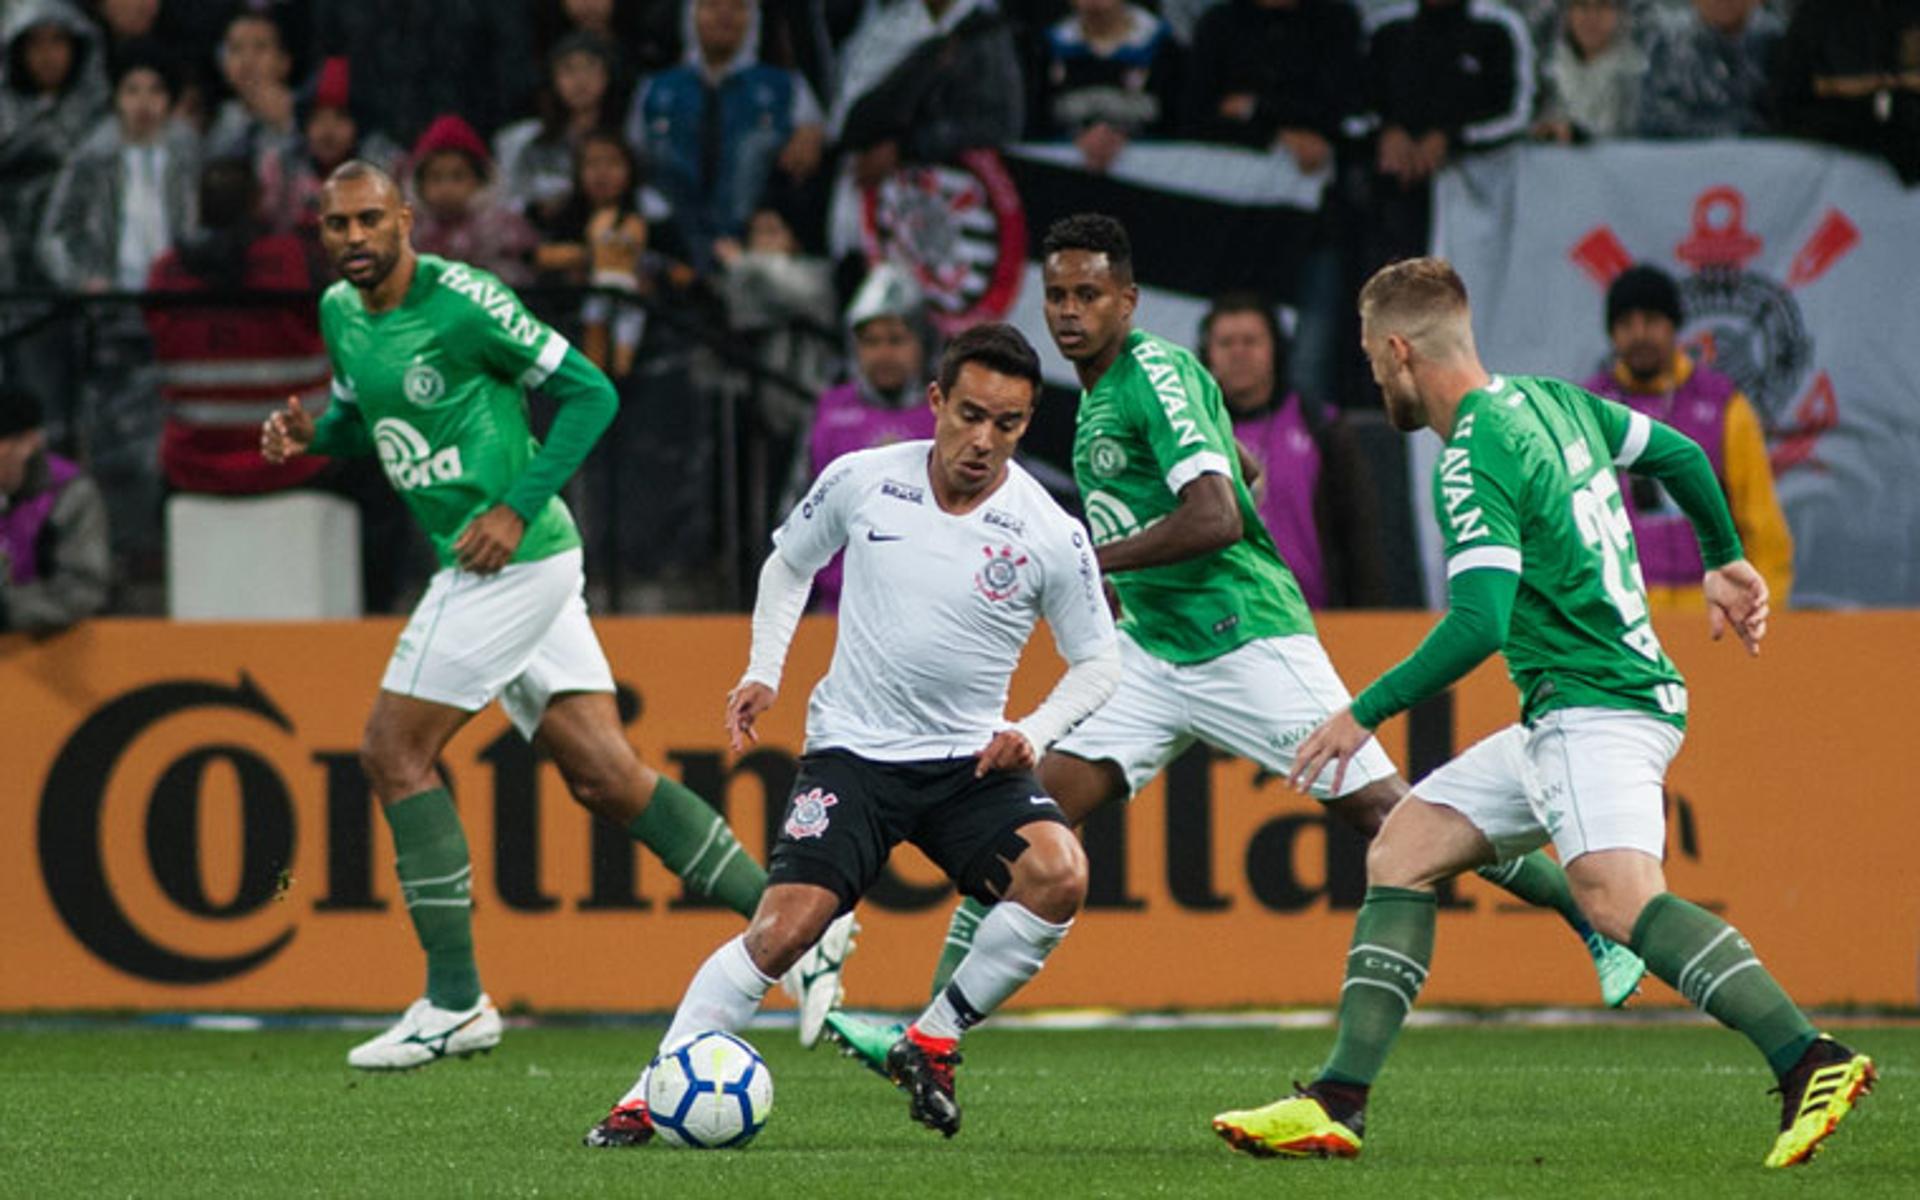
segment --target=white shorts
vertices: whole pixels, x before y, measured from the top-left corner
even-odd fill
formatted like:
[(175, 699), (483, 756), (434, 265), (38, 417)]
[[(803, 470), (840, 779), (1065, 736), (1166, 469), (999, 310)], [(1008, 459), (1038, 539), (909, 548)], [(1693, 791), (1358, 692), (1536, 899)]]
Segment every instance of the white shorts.
[[(1310, 635), (1257, 639), (1205, 663), (1174, 664), (1149, 654), (1123, 633), (1119, 638), (1124, 674), (1113, 696), (1052, 748), (1090, 761), (1111, 760), (1123, 769), (1130, 794), (1139, 790), (1197, 739), (1245, 758), (1284, 778), (1293, 765), (1295, 747), (1323, 720), (1352, 701), (1319, 640)], [(1394, 766), (1376, 741), (1369, 741), (1349, 765), (1343, 784), (1343, 795), (1396, 773)], [(1328, 769), (1309, 789), (1317, 799), (1329, 801), (1333, 772)]]
[(476, 713), (498, 697), (519, 733), (531, 740), (553, 695), (568, 692), (613, 692), (615, 682), (589, 620), (583, 594), (582, 553), (576, 548), (544, 559), (509, 565), (495, 574), (482, 576), (451, 567), (436, 572), (399, 639), (383, 678), (382, 689)]
[(1626, 710), (1587, 707), (1548, 712), (1532, 727), (1512, 725), (1483, 739), (1413, 786), (1415, 797), (1459, 811), (1485, 835), (1503, 862), (1552, 841), (1563, 865), (1589, 851), (1632, 848), (1662, 859), (1665, 845), (1664, 776), (1683, 741), (1682, 730), (1663, 720)]

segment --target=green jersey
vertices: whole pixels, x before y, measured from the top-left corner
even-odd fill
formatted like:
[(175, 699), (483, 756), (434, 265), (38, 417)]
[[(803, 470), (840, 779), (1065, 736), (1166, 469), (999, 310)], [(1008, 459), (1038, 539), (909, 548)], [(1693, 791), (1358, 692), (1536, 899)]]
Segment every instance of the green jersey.
[[(502, 501), (540, 447), (529, 429), (525, 393), (551, 376), (569, 353), (567, 340), (528, 313), (512, 290), (484, 270), (423, 253), (404, 301), (388, 312), (368, 313), (358, 290), (343, 280), (327, 289), (320, 304), (321, 328), (332, 364), (334, 401), (356, 405), (389, 481), (425, 528), (444, 567), (456, 565), (451, 546), (471, 519)], [(527, 527), (512, 561), (534, 561), (581, 545), (579, 535), (565, 504), (555, 495), (527, 516)]]
[(1648, 439), (1649, 423), (1626, 408), (1556, 379), (1495, 376), (1487, 388), (1466, 395), (1433, 476), (1434, 509), (1441, 524), (1449, 577), (1477, 567), (1512, 571), (1520, 577), (1503, 651), (1527, 721), (1553, 709), (1587, 706), (1641, 710), (1684, 728), (1687, 697), (1682, 678), (1651, 628), (1642, 572), (1615, 475), (1615, 463), (1632, 463)]
[(1169, 662), (1192, 663), (1213, 659), (1257, 638), (1314, 633), (1313, 620), (1297, 583), (1280, 556), (1241, 474), (1230, 419), (1217, 384), (1188, 350), (1138, 330), (1129, 333), (1122, 354), (1079, 402), (1073, 457), (1075, 477), (1096, 546), (1137, 534), (1176, 510), (1180, 490), (1203, 473), (1219, 473), (1231, 479), (1245, 527), (1240, 541), (1220, 551), (1184, 561), (1110, 575), (1124, 608), (1120, 628), (1145, 650)]

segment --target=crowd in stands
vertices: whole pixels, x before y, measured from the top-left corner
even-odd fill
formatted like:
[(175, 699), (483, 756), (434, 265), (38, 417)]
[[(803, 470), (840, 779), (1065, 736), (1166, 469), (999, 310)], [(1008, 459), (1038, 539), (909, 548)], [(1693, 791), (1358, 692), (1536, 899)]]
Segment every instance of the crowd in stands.
[[(391, 169), (416, 205), (418, 248), (478, 264), (518, 287), (594, 286), (568, 330), (646, 411), (625, 420), (632, 454), (668, 440), (675, 464), (699, 459), (710, 432), (687, 398), (700, 362), (645, 314), (662, 302), (750, 336), (763, 363), (821, 394), (817, 412), (775, 388), (754, 415), (804, 466), (871, 425), (877, 438), (912, 434), (931, 336), (905, 281), (825, 258), (835, 185), (875, 183), (901, 167), (1022, 140), (1072, 143), (1086, 169), (1105, 172), (1136, 140), (1195, 140), (1285, 156), (1304, 173), (1330, 172), (1328, 251), (1342, 260), (1294, 302), (1345, 308), (1352, 278), (1427, 244), (1432, 176), (1450, 160), (1521, 139), (1690, 138), (1763, 134), (1813, 138), (1884, 156), (1907, 182), (1920, 179), (1920, 0), (899, 0), (0, 0), (0, 289), (56, 288), (69, 293), (308, 292), (326, 283), (315, 231), (321, 181), (356, 156)], [(311, 304), (246, 312), (161, 305), (98, 323), (81, 406), (75, 380), (44, 376), (50, 438), (78, 446), (110, 498), (117, 561), (152, 561), (162, 489), (247, 493), (312, 482), (311, 469), (267, 469), (247, 443), (263, 402), (324, 384)], [(1320, 371), (1289, 377), (1286, 337), (1262, 297), (1232, 296), (1192, 336), (1213, 362), (1248, 439), (1276, 457), (1311, 454), (1305, 497), (1264, 493), (1269, 521), (1319, 603), (1372, 603), (1381, 566), (1350, 530), (1372, 519), (1339, 409), (1371, 399), (1349, 379)], [(649, 471), (655, 524), (699, 539), (711, 473)], [(697, 566), (697, 548), (662, 552), (651, 540), (662, 566)]]

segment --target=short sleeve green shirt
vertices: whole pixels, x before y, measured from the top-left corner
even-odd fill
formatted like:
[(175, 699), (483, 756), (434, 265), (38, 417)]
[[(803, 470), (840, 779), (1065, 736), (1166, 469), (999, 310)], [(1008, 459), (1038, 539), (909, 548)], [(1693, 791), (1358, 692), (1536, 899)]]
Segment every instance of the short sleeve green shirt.
[(1243, 519), (1242, 539), (1223, 550), (1189, 560), (1109, 576), (1124, 606), (1120, 628), (1151, 654), (1174, 663), (1206, 662), (1257, 638), (1314, 633), (1312, 618), (1298, 585), (1278, 553), (1241, 474), (1230, 421), (1218, 385), (1188, 350), (1139, 330), (1130, 332), (1122, 354), (1079, 403), (1072, 461), (1087, 521), (1097, 545), (1135, 535), (1175, 511), (1181, 489), (1204, 473), (1223, 474), (1231, 480)]
[(1629, 409), (1548, 377), (1495, 377), (1487, 388), (1467, 394), (1433, 473), (1433, 496), (1442, 532), (1449, 577), (1472, 568), (1517, 572), (1520, 579), (1504, 651), (1511, 677), (1521, 694), (1523, 720), (1560, 708), (1590, 706), (1641, 710), (1684, 728), (1687, 696), (1683, 681), (1649, 624), (1646, 591), (1613, 465), (1637, 454)]
[[(565, 338), (528, 313), (514, 292), (489, 272), (422, 253), (413, 282), (401, 304), (386, 313), (368, 313), (358, 290), (343, 280), (327, 289), (320, 306), (321, 328), (332, 364), (334, 400), (358, 406), (388, 479), (428, 533), (442, 565), (455, 565), (451, 546), (471, 519), (499, 503), (540, 447), (528, 425), (526, 390), (540, 385), (560, 364), (570, 348)], [(565, 503), (555, 496), (530, 520), (513, 561), (539, 560), (581, 544)]]

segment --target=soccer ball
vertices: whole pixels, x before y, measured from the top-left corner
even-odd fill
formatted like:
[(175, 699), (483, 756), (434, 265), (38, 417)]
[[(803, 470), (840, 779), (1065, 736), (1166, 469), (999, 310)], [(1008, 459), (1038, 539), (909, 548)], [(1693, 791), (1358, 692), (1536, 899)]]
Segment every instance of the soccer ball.
[(726, 1032), (708, 1030), (662, 1050), (649, 1066), (645, 1096), (652, 1121), (660, 1137), (671, 1146), (698, 1149), (738, 1148), (747, 1145), (762, 1129), (773, 1104), (773, 1084), (770, 1071), (756, 1050), (743, 1039)]

